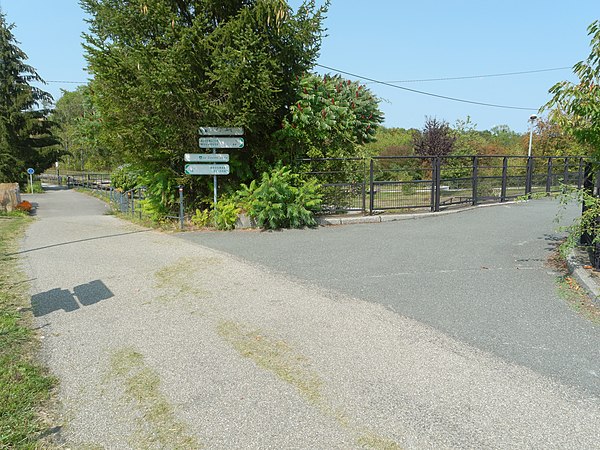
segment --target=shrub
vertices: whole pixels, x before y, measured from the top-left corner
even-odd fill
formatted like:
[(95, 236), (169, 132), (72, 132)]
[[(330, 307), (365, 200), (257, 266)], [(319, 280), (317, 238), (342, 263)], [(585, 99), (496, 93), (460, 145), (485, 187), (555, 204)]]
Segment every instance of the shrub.
[(304, 181), (296, 174), (292, 173), (290, 168), (283, 166), (274, 168), (270, 173), (264, 172), (258, 184), (256, 179), (251, 182), (249, 186), (243, 185), (241, 190), (237, 192), (237, 199), (242, 209), (246, 211), (256, 221), (259, 226), (268, 229), (291, 228), (301, 228), (305, 226), (316, 226), (316, 221), (313, 214), (320, 209), (322, 198), (320, 187), (315, 180)]
[(130, 164), (126, 164), (117, 168), (111, 175), (111, 186), (116, 189), (123, 191), (127, 191), (135, 188), (141, 186), (141, 180), (142, 174), (140, 170), (134, 169)]
[[(563, 191), (560, 196), (560, 202), (563, 209), (574, 200), (579, 204), (583, 204), (584, 208), (582, 215), (574, 219), (571, 225), (559, 229), (567, 232), (567, 237), (560, 247), (561, 254), (566, 257), (570, 250), (579, 245), (581, 238), (587, 235), (588, 237), (586, 244), (595, 247), (600, 243), (600, 197), (596, 197), (589, 193), (583, 189), (569, 189), (563, 185)], [(562, 210), (557, 216), (557, 223), (562, 217)]]
[(214, 211), (214, 222), (216, 227), (221, 230), (232, 230), (235, 228), (235, 224), (242, 209), (237, 206), (237, 202), (231, 198), (223, 198), (218, 201), (216, 209)]
[(163, 169), (157, 172), (148, 172), (139, 177), (138, 181), (141, 185), (146, 186), (145, 198), (142, 202), (143, 211), (155, 222), (162, 222), (168, 214), (175, 215), (175, 211), (178, 205), (178, 183), (174, 172), (168, 169)]
[(196, 209), (195, 213), (191, 218), (191, 222), (195, 225), (201, 227), (215, 226), (218, 230), (234, 230), (241, 209), (237, 206), (237, 202), (233, 198), (222, 197), (217, 203), (216, 209), (209, 210), (207, 209), (202, 210)]
[(212, 211), (207, 209), (201, 210), (196, 208), (194, 216), (192, 214), (191, 221), (193, 225), (200, 227), (209, 227), (212, 223)]

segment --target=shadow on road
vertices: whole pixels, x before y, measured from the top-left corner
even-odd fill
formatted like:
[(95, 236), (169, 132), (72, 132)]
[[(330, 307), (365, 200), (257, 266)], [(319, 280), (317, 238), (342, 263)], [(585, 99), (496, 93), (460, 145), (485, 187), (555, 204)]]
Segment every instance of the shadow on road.
[(152, 230), (140, 230), (138, 231), (128, 232), (95, 237), (77, 240), (64, 242), (36, 248), (24, 250), (19, 252), (9, 253), (5, 254), (5, 256), (11, 256), (23, 254), (45, 249), (66, 245), (74, 244), (84, 242), (115, 237), (123, 236), (133, 234), (141, 233), (150, 231)]
[(40, 317), (59, 310), (70, 312), (80, 309), (81, 306), (90, 306), (104, 300), (114, 297), (114, 295), (101, 280), (95, 280), (86, 284), (75, 286), (72, 292), (66, 289), (57, 288), (31, 296), (31, 309), (35, 317)]

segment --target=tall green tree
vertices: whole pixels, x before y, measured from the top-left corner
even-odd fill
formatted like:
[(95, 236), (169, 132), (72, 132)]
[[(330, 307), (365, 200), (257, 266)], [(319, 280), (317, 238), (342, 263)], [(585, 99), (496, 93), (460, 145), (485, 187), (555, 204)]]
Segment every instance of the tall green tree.
[(596, 157), (600, 157), (600, 90), (599, 86), (600, 82), (600, 21), (596, 20), (588, 28), (588, 33), (591, 38), (591, 52), (585, 61), (581, 61), (574, 65), (573, 70), (578, 79), (578, 82), (563, 81), (556, 84), (548, 91), (554, 96), (543, 108), (551, 110), (550, 115), (551, 120), (555, 121), (562, 129), (573, 135), (578, 142), (588, 147)]
[(51, 124), (47, 119), (49, 111), (46, 106), (53, 100), (50, 94), (30, 84), (43, 81), (34, 68), (26, 64), (27, 56), (19, 47), (13, 34), (14, 24), (8, 24), (5, 15), (0, 12), (0, 182), (23, 181), (26, 177), (26, 167), (32, 167), (40, 172), (48, 168), (57, 156), (53, 147), (57, 142), (51, 132)]
[(232, 175), (226, 179), (248, 181), (278, 159), (272, 137), (295, 101), (299, 77), (313, 66), (319, 51), (323, 29), (322, 21), (328, 5), (317, 7), (314, 0), (307, 0), (295, 11), (283, 0), (100, 0), (80, 0), (89, 17), (90, 32), (85, 35), (85, 48), (90, 72), (95, 76), (90, 88), (103, 122), (99, 136), (104, 146), (112, 149), (118, 159), (142, 167), (151, 174), (160, 174), (161, 179), (176, 179), (196, 187), (199, 196), (208, 191), (210, 177), (183, 178), (183, 154), (198, 151), (198, 126), (242, 126), (246, 132), (246, 149), (231, 154)]

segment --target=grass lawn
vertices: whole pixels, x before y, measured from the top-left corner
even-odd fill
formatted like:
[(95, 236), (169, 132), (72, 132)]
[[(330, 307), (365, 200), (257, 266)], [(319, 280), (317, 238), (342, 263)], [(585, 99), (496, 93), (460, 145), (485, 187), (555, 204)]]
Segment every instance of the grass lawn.
[(18, 241), (31, 219), (27, 217), (15, 216), (0, 216), (0, 448), (40, 448), (36, 438), (46, 427), (39, 415), (42, 405), (49, 397), (55, 381), (36, 360), (37, 339), (31, 328), (32, 318), (28, 309), (28, 282), (18, 266), (17, 256), (9, 254), (17, 250)]

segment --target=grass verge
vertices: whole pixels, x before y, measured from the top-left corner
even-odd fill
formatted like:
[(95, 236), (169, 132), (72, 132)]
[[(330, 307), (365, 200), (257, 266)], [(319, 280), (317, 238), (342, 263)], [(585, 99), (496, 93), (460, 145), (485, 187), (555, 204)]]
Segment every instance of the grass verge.
[(547, 261), (547, 265), (558, 273), (556, 281), (556, 285), (559, 296), (566, 301), (569, 306), (579, 314), (596, 324), (600, 324), (600, 308), (597, 307), (585, 291), (570, 274), (566, 261), (560, 250), (560, 243), (550, 255)]
[(21, 236), (31, 219), (21, 216), (0, 216), (0, 448), (38, 448), (37, 437), (47, 427), (41, 419), (39, 413), (41, 406), (49, 397), (55, 381), (35, 359), (37, 347), (37, 338), (31, 329), (32, 317), (22, 311), (27, 307), (28, 284), (24, 275), (19, 269), (16, 256), (10, 254), (17, 249), (17, 241)]

